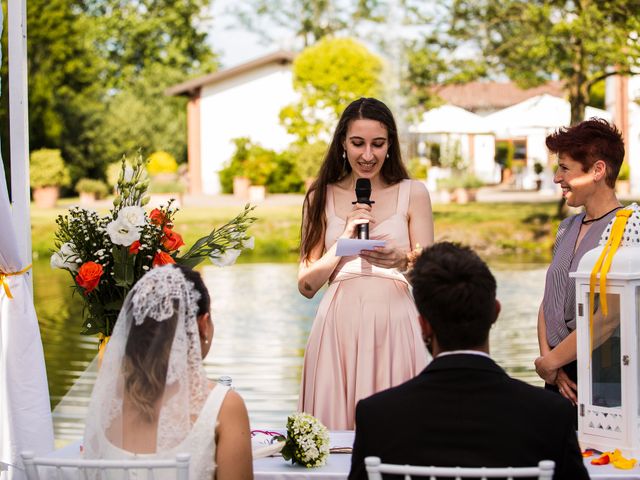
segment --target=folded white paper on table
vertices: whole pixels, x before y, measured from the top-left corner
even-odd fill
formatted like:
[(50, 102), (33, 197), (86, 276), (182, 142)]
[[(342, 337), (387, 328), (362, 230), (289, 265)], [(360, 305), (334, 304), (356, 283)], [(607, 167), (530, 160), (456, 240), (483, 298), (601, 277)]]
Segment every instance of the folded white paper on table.
[(385, 240), (375, 240), (353, 239), (338, 239), (336, 251), (336, 256), (347, 256), (358, 255), (363, 250), (372, 250), (376, 247), (381, 247), (385, 246), (386, 242)]

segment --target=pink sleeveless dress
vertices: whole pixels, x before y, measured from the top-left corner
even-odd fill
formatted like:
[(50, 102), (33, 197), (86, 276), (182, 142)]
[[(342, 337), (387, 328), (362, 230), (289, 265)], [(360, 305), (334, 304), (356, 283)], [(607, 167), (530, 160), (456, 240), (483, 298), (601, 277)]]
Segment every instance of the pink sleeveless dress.
[[(329, 286), (319, 306), (306, 347), (299, 404), (299, 410), (312, 414), (331, 430), (353, 430), (355, 425), (354, 418), (356, 403), (361, 399), (414, 378), (426, 366), (427, 356), (418, 321), (418, 315), (406, 278), (395, 270), (376, 267), (357, 256), (342, 257), (329, 282)], [(409, 252), (408, 210), (411, 179), (400, 182), (396, 213), (375, 225), (369, 234), (371, 239), (392, 239), (396, 246)], [(345, 220), (335, 214), (333, 188), (330, 184), (327, 189), (325, 249), (329, 249), (344, 230)]]

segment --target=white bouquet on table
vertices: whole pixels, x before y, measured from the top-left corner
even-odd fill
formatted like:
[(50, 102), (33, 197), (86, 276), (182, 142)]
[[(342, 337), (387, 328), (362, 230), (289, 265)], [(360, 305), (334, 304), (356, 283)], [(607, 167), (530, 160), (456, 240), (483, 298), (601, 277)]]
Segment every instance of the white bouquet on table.
[(330, 452), (330, 442), (328, 429), (317, 419), (311, 415), (303, 412), (294, 414), (289, 416), (287, 422), (287, 435), (284, 446), (281, 452), (284, 459), (308, 468), (322, 466), (325, 464)]

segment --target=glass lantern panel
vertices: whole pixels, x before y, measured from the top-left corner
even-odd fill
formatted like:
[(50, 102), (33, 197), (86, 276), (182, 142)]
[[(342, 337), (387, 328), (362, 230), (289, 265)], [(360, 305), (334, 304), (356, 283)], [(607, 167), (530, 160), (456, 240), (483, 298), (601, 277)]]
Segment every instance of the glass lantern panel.
[(591, 364), (591, 405), (610, 408), (621, 406), (621, 364), (620, 351), (621, 347), (620, 334), (620, 295), (608, 293), (607, 297), (608, 311), (606, 317), (602, 314), (598, 293), (595, 297), (595, 309), (593, 317), (593, 334)]

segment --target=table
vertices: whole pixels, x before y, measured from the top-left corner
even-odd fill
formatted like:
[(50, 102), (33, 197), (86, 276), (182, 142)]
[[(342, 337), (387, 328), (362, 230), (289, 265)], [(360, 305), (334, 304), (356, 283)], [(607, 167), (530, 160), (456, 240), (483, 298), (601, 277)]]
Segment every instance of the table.
[[(291, 464), (279, 456), (254, 460), (254, 480), (301, 480), (309, 478), (315, 480), (346, 480), (350, 469), (351, 455), (347, 454), (331, 454), (325, 466), (317, 468), (307, 468)], [(595, 466), (590, 464), (590, 458), (585, 458), (584, 462), (591, 480), (640, 480), (640, 467), (638, 466), (631, 470), (623, 470), (617, 469), (611, 465)], [(72, 458), (80, 456), (80, 440), (53, 452), (46, 456), (61, 458)], [(349, 432), (331, 432), (332, 441), (337, 437), (341, 438), (338, 442), (342, 443), (349, 437)]]

